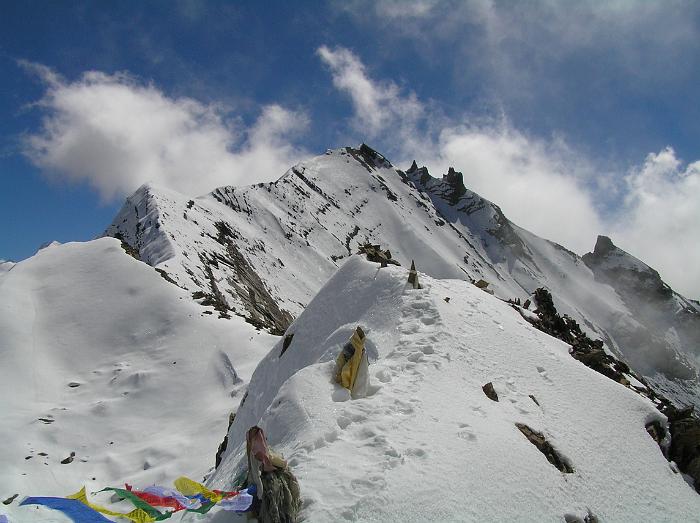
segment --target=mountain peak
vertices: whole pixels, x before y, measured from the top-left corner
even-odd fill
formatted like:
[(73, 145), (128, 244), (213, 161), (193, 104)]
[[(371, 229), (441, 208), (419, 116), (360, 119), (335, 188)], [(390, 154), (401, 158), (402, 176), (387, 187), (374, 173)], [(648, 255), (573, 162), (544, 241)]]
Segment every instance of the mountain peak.
[(455, 202), (462, 196), (467, 192), (466, 188), (463, 182), (463, 173), (456, 171), (453, 167), (449, 167), (448, 172), (443, 178), (453, 190), (451, 197), (452, 201)]
[(616, 247), (612, 241), (609, 237), (600, 234), (597, 238), (596, 244), (594, 248), (594, 254), (597, 256), (604, 256), (613, 251)]
[(588, 253), (583, 256), (584, 262), (592, 269), (612, 270), (624, 270), (647, 274), (654, 279), (660, 281), (660, 277), (657, 271), (647, 265), (634, 256), (615, 245), (609, 237), (603, 235), (599, 235), (596, 242), (593, 253)]

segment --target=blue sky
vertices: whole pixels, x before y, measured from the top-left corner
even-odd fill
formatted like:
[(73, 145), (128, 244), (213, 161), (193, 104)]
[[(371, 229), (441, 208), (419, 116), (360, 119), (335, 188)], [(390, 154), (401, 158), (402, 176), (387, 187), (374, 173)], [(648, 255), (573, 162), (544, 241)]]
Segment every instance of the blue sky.
[(450, 165), (464, 172), (467, 185), (500, 205), (515, 222), (581, 253), (592, 249), (596, 233), (610, 234), (617, 243), (659, 269), (668, 282), (694, 297), (700, 296), (700, 277), (678, 267), (688, 263), (700, 267), (700, 89), (700, 5), (696, 2), (452, 2), (439, 0), (312, 2), (180, 2), (6, 2), (0, 22), (0, 258), (17, 260), (30, 256), (44, 241), (86, 240), (102, 233), (127, 195), (146, 180), (196, 196), (224, 183), (243, 184), (278, 178), (294, 162), (334, 147), (367, 141), (403, 168), (415, 157), (437, 176)]

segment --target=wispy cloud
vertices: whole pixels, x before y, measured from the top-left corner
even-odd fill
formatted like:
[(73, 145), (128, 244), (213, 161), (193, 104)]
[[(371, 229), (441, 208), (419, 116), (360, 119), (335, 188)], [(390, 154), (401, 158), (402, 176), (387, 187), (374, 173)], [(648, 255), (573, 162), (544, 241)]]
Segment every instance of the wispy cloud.
[(423, 104), (418, 101), (414, 93), (402, 94), (399, 87), (391, 81), (380, 82), (369, 78), (364, 65), (356, 55), (346, 48), (338, 47), (331, 49), (323, 45), (317, 51), (318, 56), (329, 67), (335, 87), (349, 95), (354, 107), (354, 126), (372, 138), (390, 126), (397, 132), (414, 129), (417, 123), (423, 116), (424, 111)]
[[(464, 116), (446, 117), (439, 111), (433, 112), (431, 102), (424, 103), (412, 93), (404, 93), (395, 84), (371, 79), (358, 56), (343, 48), (329, 49), (322, 47), (318, 52), (323, 61), (330, 65), (334, 86), (351, 96), (354, 110), (353, 122), (360, 138), (373, 137), (401, 162), (406, 164), (414, 158), (428, 166), (433, 175), (438, 175), (451, 166), (463, 171), (466, 185), (501, 206), (508, 217), (516, 223), (542, 236), (558, 242), (580, 253), (591, 251), (597, 234), (608, 233), (622, 246), (659, 270), (668, 282), (690, 295), (700, 295), (700, 277), (692, 271), (678, 271), (679, 265), (700, 266), (700, 244), (688, 248), (688, 242), (700, 235), (700, 161), (684, 167), (670, 148), (648, 156), (642, 165), (632, 169), (623, 177), (606, 177), (596, 171), (597, 161), (578, 152), (560, 139), (543, 140), (517, 130), (502, 116), (496, 120), (475, 122)], [(610, 213), (600, 202), (608, 202), (616, 199), (616, 212)]]
[(307, 126), (309, 120), (304, 113), (273, 105), (261, 106), (258, 119), (249, 127), (222, 106), (201, 103), (191, 98), (171, 98), (154, 85), (145, 83), (127, 74), (107, 74), (96, 71), (87, 72), (72, 83), (45, 66), (24, 62), (24, 66), (39, 76), (46, 86), (45, 96), (35, 105), (45, 112), (41, 130), (25, 138), (25, 154), (51, 177), (72, 182), (88, 182), (106, 200), (129, 193), (146, 181), (166, 186), (191, 195), (205, 193), (220, 185), (233, 184), (240, 185), (276, 179), (293, 163), (308, 154), (293, 143)]

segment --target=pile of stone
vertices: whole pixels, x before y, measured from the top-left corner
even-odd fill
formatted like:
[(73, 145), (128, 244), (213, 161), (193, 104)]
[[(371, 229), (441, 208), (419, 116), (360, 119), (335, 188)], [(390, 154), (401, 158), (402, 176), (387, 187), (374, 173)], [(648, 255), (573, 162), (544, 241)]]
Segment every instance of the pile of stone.
[(381, 267), (385, 267), (389, 264), (400, 266), (400, 264), (397, 260), (393, 259), (390, 251), (386, 250), (382, 251), (380, 245), (367, 243), (359, 246), (358, 254), (364, 254), (367, 256), (367, 260), (371, 262), (380, 263)]

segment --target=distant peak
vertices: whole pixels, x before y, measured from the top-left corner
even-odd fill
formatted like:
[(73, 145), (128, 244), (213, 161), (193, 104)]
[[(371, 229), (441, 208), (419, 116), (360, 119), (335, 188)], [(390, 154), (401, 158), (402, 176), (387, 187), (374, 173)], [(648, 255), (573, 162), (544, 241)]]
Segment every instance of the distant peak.
[(407, 172), (413, 172), (419, 169), (418, 168), (415, 158)]
[(340, 150), (341, 154), (347, 153), (357, 160), (362, 166), (370, 172), (379, 168), (391, 168), (393, 167), (390, 161), (381, 154), (363, 142), (359, 147), (346, 147)]
[(602, 235), (598, 235), (594, 250), (594, 254), (598, 256), (604, 256), (616, 249), (616, 247), (612, 241), (609, 237)]

